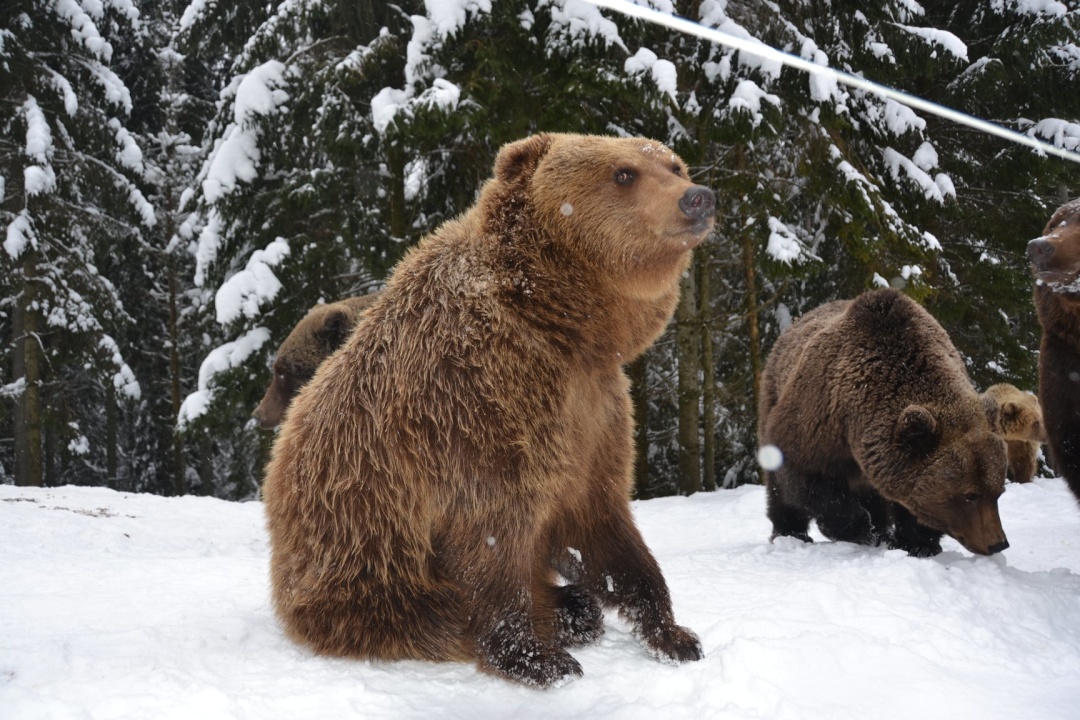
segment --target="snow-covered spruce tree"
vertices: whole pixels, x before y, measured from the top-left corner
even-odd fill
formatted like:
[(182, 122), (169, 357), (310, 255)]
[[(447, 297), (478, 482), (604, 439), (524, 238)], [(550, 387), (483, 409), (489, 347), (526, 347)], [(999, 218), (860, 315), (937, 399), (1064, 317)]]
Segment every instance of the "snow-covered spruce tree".
[(13, 411), (2, 416), (0, 434), (14, 438), (14, 480), (21, 484), (118, 482), (121, 408), (140, 399), (141, 388), (125, 359), (128, 349), (121, 344), (130, 319), (113, 274), (121, 257), (139, 254), (141, 233), (155, 223), (154, 211), (137, 186), (145, 171), (141, 151), (125, 121), (132, 110), (131, 94), (113, 68), (114, 50), (139, 27), (138, 12), (131, 0), (110, 0), (82, 5), (70, 0), (12, 0), (0, 10), (0, 178), (0, 221), (5, 229), (0, 260), (0, 294), (7, 332), (2, 351), (3, 405)]
[[(1032, 283), (1025, 255), (1026, 243), (1040, 233), (1056, 206), (1080, 193), (1080, 168), (1076, 164), (940, 121), (928, 119), (928, 129), (937, 139), (942, 168), (953, 178), (956, 189), (955, 211), (925, 218), (925, 224), (944, 242), (939, 267), (944, 280), (927, 304), (947, 329), (965, 357), (974, 381), (981, 387), (1008, 381), (1028, 390), (1036, 389), (1039, 328), (1031, 301)], [(952, 32), (965, 43), (968, 58), (958, 73), (939, 78), (921, 89), (929, 98), (1068, 149), (1080, 150), (1080, 95), (1071, 89), (1080, 86), (1080, 7), (1075, 3), (999, 0), (991, 3), (973, 2), (926, 4), (925, 23)]]
[[(383, 88), (403, 83), (410, 4), (322, 2), (285, 2), (246, 40), (234, 60), (204, 141), (209, 153), (197, 177), (192, 202), (196, 212), (180, 227), (179, 235), (194, 260), (194, 287), (190, 319), (204, 343), (197, 384), (187, 396), (179, 413), (179, 424), (190, 441), (201, 448), (196, 490), (228, 497), (251, 495), (260, 479), (270, 439), (250, 422), (250, 414), (269, 381), (269, 358), (285, 335), (312, 305), (374, 289), (408, 243), (425, 229), (407, 217), (402, 202), (400, 157), (382, 146), (371, 102)], [(210, 51), (198, 42), (197, 19), (181, 38), (189, 60)]]

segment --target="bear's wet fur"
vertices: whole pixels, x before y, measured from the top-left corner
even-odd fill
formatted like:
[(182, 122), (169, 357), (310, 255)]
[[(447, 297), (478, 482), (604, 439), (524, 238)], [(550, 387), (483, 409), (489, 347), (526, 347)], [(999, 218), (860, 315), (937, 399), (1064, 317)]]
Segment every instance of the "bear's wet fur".
[(379, 302), (367, 311), (351, 336), (295, 398), (275, 443), (263, 490), (270, 534), (272, 602), (289, 636), (321, 653), (377, 660), (415, 659), (474, 662), (482, 670), (534, 686), (550, 687), (582, 673), (566, 647), (594, 641), (602, 632), (601, 606), (617, 607), (651, 655), (672, 663), (699, 659), (703, 653), (696, 635), (675, 623), (668, 588), (631, 515), (632, 417), (624, 364), (643, 352), (666, 327), (678, 300), (679, 282), (694, 249), (713, 227), (714, 193), (689, 181), (683, 160), (659, 143), (644, 139), (542, 134), (503, 147), (474, 207), (421, 240), (397, 266)]
[(920, 557), (940, 553), (940, 536), (946, 532), (976, 554), (993, 554), (1008, 546), (996, 506), (1006, 477), (1005, 443), (990, 428), (998, 406), (975, 393), (958, 352), (935, 319), (909, 297), (893, 289), (870, 291), (852, 300), (831, 302), (806, 314), (779, 336), (764, 369), (759, 407), (759, 447), (774, 446), (782, 453), (782, 465), (764, 470), (769, 516), (773, 523), (773, 536), (793, 536), (809, 542), (809, 522), (812, 518), (827, 538), (874, 545), (885, 542)]

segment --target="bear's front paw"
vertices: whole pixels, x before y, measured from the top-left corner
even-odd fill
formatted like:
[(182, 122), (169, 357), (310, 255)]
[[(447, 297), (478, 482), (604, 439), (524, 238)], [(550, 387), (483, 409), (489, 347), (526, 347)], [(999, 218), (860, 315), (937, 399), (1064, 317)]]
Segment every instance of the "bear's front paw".
[(704, 655), (700, 641), (695, 633), (688, 629), (677, 625), (670, 625), (649, 633), (641, 633), (639, 637), (651, 655), (661, 662), (672, 664), (678, 664), (700, 660)]
[(603, 611), (594, 598), (577, 585), (568, 585), (556, 589), (559, 597), (556, 613), (556, 627), (554, 641), (557, 646), (562, 647), (581, 646), (598, 640), (603, 635)]
[(921, 539), (917, 540), (909, 539), (895, 539), (888, 544), (891, 549), (901, 549), (907, 552), (911, 557), (921, 558), (932, 557), (941, 553), (942, 549), (938, 540), (934, 539)]
[(527, 685), (542, 688), (557, 687), (583, 674), (580, 664), (568, 653), (560, 649), (535, 649), (515, 654), (506, 653), (498, 657), (491, 657), (483, 664), (483, 669)]

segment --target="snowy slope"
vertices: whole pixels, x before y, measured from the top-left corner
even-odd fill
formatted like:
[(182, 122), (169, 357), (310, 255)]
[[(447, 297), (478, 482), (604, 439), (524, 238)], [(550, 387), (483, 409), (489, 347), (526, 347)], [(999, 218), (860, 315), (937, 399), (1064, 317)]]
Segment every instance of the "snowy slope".
[(937, 559), (911, 559), (901, 552), (824, 542), (807, 545), (785, 538), (770, 546), (761, 487), (635, 503), (638, 521), (672, 588), (677, 618), (701, 635), (707, 658), (677, 668), (654, 663), (613, 616), (599, 644), (574, 651), (586, 676), (554, 691), (530, 690), (479, 674), (470, 666), (412, 662), (380, 665), (315, 657), (284, 639), (268, 606), (267, 546), (261, 505), (191, 497), (167, 498), (74, 487), (39, 490), (0, 485), (0, 718), (334, 719), (339, 718), (739, 718), (888, 720), (892, 718), (1071, 719), (1080, 716), (1080, 508), (1060, 480), (1043, 479), (1027, 486), (1010, 485), (1000, 504), (1011, 548), (995, 558), (975, 558), (947, 538)]

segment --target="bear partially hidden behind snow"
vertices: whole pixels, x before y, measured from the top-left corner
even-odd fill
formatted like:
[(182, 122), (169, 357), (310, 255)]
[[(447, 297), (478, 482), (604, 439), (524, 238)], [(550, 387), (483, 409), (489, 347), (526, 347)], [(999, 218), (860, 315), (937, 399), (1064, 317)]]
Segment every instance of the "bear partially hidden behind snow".
[(867, 544), (887, 542), (920, 557), (938, 553), (941, 534), (946, 532), (974, 553), (987, 555), (1008, 547), (996, 506), (1006, 480), (1005, 442), (991, 431), (997, 404), (982, 400), (972, 387), (960, 357), (942, 328), (922, 307), (898, 291), (887, 289), (865, 293), (854, 300), (828, 303), (804, 315), (779, 337), (768, 359), (763, 376), (759, 416), (759, 447), (774, 446), (782, 452), (782, 464), (765, 472), (769, 518), (773, 521), (773, 537), (785, 535), (807, 540), (811, 518), (827, 538)]
[[(678, 300), (679, 282), (693, 250), (713, 227), (714, 193), (689, 181), (685, 164), (667, 148), (651, 140), (544, 134), (504, 146), (474, 208), (425, 237), (397, 266), (380, 301), (367, 311), (352, 335), (296, 397), (275, 444), (263, 490), (270, 531), (272, 592), (275, 609), (289, 635), (320, 653), (381, 660), (412, 659), (474, 662), (483, 670), (531, 685), (550, 686), (582, 672), (565, 648), (595, 640), (602, 632), (601, 606), (617, 607), (650, 653), (666, 662), (697, 660), (703, 653), (695, 634), (675, 624), (668, 588), (631, 515), (631, 406), (622, 366), (645, 350), (665, 328)], [(572, 584), (557, 585), (557, 570)]]

